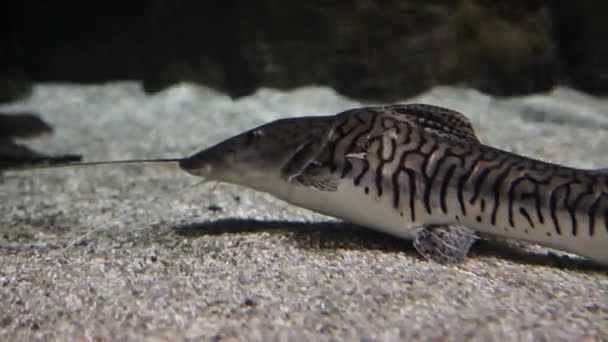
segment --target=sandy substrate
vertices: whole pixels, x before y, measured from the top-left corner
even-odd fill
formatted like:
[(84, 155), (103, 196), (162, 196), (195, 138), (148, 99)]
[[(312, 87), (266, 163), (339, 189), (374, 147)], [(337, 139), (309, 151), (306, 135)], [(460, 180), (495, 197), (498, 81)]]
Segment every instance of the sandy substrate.
[[(600, 340), (608, 337), (608, 273), (578, 258), (553, 255), (538, 247), (525, 248), (494, 242), (480, 243), (466, 263), (456, 266), (443, 266), (421, 259), (408, 242), (358, 228), (287, 205), (269, 196), (233, 186), (192, 186), (198, 180), (168, 166), (114, 166), (94, 168), (47, 170), (3, 174), (0, 185), (0, 340), (53, 339), (235, 339), (256, 341), (357, 339), (390, 341), (411, 338), (427, 340), (497, 339), (520, 340)], [(39, 150), (52, 153), (79, 152), (88, 160), (184, 156), (240, 131), (279, 117), (315, 114), (331, 114), (360, 104), (322, 88), (305, 88), (285, 93), (266, 90), (235, 102), (208, 89), (183, 84), (151, 97), (143, 93), (137, 83), (119, 83), (95, 86), (39, 85), (30, 99), (2, 108), (38, 111), (57, 128), (55, 135), (30, 143)], [(483, 142), (519, 153), (577, 167), (608, 167), (608, 102), (560, 88), (551, 94), (500, 100), (466, 89), (438, 88), (415, 99), (403, 99), (449, 106), (470, 116)]]

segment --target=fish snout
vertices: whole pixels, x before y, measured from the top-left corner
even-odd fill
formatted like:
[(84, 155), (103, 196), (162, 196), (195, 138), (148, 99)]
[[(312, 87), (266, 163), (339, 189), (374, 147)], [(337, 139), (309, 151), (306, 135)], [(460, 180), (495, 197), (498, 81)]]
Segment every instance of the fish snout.
[(181, 159), (178, 164), (181, 169), (192, 175), (197, 176), (207, 177), (211, 170), (211, 166), (196, 155)]
[(184, 158), (180, 160), (179, 161), (179, 167), (185, 171), (189, 172), (190, 171), (196, 169), (196, 164), (193, 158), (189, 157), (188, 158)]

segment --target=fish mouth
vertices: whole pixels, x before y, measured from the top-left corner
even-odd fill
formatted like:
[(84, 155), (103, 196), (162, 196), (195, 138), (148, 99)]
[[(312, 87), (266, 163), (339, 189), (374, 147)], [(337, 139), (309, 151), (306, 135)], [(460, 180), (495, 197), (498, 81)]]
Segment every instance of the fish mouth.
[(195, 164), (193, 160), (193, 158), (181, 158), (178, 163), (180, 168), (187, 172), (195, 169)]
[(181, 169), (190, 174), (196, 176), (206, 176), (210, 173), (211, 169), (210, 164), (201, 162), (200, 158), (198, 158), (195, 156), (184, 158), (179, 160), (178, 164)]

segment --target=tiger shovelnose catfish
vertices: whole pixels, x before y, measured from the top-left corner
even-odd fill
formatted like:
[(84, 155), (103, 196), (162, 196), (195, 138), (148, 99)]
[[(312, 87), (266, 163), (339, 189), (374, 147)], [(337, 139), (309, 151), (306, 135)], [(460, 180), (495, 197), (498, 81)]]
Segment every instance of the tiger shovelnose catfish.
[(494, 148), (480, 143), (468, 118), (452, 110), (425, 104), (399, 104), (351, 109), (335, 115), (291, 118), (277, 120), (237, 135), (186, 158), (83, 163), (73, 165), (90, 165), (150, 162), (178, 162), (182, 170), (206, 180), (236, 184), (267, 193), (292, 204), (407, 239), (413, 239), (416, 250), (428, 259), (444, 263), (454, 263), (464, 260), (471, 246), (480, 235), (516, 239), (584, 256), (598, 264), (608, 267), (608, 171), (578, 169), (540, 161)]
[(421, 104), (403, 104), (351, 109), (336, 115), (280, 119), (235, 136), (179, 162), (181, 168), (191, 174), (211, 180), (236, 184), (262, 191), (295, 205), (404, 238), (413, 239), (415, 248), (426, 258), (445, 263), (462, 261), (479, 233), (525, 241), (584, 256), (599, 264), (608, 266), (608, 172), (597, 170), (582, 170), (532, 159), (494, 148), (480, 143), (468, 118), (462, 114), (445, 108)]

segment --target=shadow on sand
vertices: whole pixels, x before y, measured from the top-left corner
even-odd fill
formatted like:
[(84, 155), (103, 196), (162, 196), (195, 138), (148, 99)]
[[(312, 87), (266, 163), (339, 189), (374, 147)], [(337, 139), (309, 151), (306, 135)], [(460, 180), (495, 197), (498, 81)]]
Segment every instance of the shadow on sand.
[[(413, 257), (422, 258), (415, 250), (411, 241), (401, 239), (352, 224), (336, 221), (304, 222), (281, 220), (222, 219), (218, 220), (202, 222), (172, 227), (177, 235), (190, 238), (200, 237), (209, 235), (253, 233), (263, 232), (290, 235), (298, 248), (317, 249), (323, 249), (376, 250), (388, 253), (405, 253)], [(607, 272), (602, 267), (581, 258), (574, 258), (553, 253), (535, 253), (509, 243), (489, 240), (479, 240), (472, 248), (469, 254), (470, 259), (479, 256), (495, 257), (521, 263), (582, 271)]]

